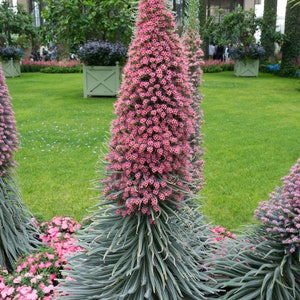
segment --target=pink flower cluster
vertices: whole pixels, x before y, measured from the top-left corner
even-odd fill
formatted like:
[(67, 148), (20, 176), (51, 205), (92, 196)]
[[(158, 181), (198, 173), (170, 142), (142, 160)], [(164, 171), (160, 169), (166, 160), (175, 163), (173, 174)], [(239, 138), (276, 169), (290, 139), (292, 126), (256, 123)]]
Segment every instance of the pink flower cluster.
[(42, 232), (40, 236), (41, 241), (45, 243), (50, 247), (55, 249), (56, 253), (63, 263), (67, 262), (65, 256), (71, 254), (69, 253), (77, 252), (81, 250), (81, 248), (75, 245), (78, 241), (72, 235), (79, 229), (81, 225), (75, 221), (70, 217), (63, 217), (55, 217), (49, 222), (44, 222), (40, 224), (40, 231)]
[(18, 143), (16, 127), (16, 123), (12, 109), (11, 100), (2, 70), (0, 65), (0, 176), (5, 175), (11, 167), (15, 167), (16, 163), (13, 159), (13, 152), (18, 151)]
[(118, 117), (112, 124), (112, 136), (110, 144), (110, 152), (107, 158), (109, 163), (107, 168), (108, 177), (105, 181), (104, 196), (117, 202), (120, 207), (118, 212), (125, 216), (134, 213), (149, 215), (160, 211), (160, 202), (167, 200), (175, 204), (182, 200), (189, 189), (192, 181), (190, 160), (192, 155), (189, 140), (194, 131), (195, 113), (191, 107), (192, 101), (191, 86), (188, 79), (187, 64), (179, 38), (175, 34), (174, 16), (166, 9), (164, 0), (141, 1), (139, 8), (139, 18), (136, 25), (135, 37), (129, 49), (129, 58), (124, 70), (124, 77), (118, 100), (115, 106), (115, 111)]
[(230, 65), (234, 65), (236, 61), (230, 60), (226, 62), (219, 60), (205, 60), (202, 65), (203, 66), (207, 67), (214, 66), (221, 66), (225, 64), (226, 66), (226, 64)]
[(36, 222), (42, 233), (40, 237), (48, 248), (43, 249), (39, 252), (31, 254), (19, 259), (16, 264), (15, 272), (10, 274), (6, 269), (0, 268), (0, 299), (7, 300), (48, 300), (55, 299), (58, 295), (56, 288), (58, 284), (58, 279), (61, 278), (61, 271), (66, 262), (65, 256), (81, 250), (82, 249), (74, 244), (78, 241), (72, 237), (73, 233), (80, 228), (80, 224), (68, 217), (55, 217), (49, 222), (45, 222), (40, 225)]
[(217, 242), (227, 238), (234, 239), (236, 238), (236, 235), (232, 233), (225, 228), (220, 226), (216, 226), (212, 228), (212, 232), (214, 233), (213, 241)]
[(211, 242), (210, 256), (211, 254), (214, 259), (218, 259), (227, 255), (230, 248), (229, 244), (231, 240), (236, 238), (236, 235), (229, 231), (225, 228), (220, 226), (216, 226), (211, 229), (211, 233), (209, 237), (209, 241)]
[(200, 66), (204, 64), (203, 58), (204, 54), (201, 47), (202, 42), (199, 35), (197, 31), (190, 28), (187, 28), (184, 33), (182, 40), (183, 46), (189, 63), (188, 70), (189, 78), (192, 85), (192, 95), (193, 99), (192, 106), (195, 112), (195, 127), (194, 134), (191, 135), (190, 139), (190, 143), (192, 152), (192, 156), (191, 163), (193, 170), (193, 176), (194, 188), (197, 193), (204, 185), (203, 178), (204, 180), (203, 171), (204, 161), (202, 157), (204, 156), (203, 150), (201, 146), (203, 142), (202, 141), (201, 127), (203, 123), (203, 112), (200, 106), (202, 102), (202, 95), (199, 90), (202, 80), (202, 76), (203, 72)]
[[(10, 300), (14, 299), (23, 300), (27, 300), (31, 299), (34, 300), (39, 299), (50, 300), (54, 291), (57, 279), (60, 275), (59, 269), (62, 267), (61, 262), (55, 254), (50, 252), (38, 252), (18, 261), (18, 265), (14, 273), (10, 274), (5, 270), (0, 270), (0, 291), (1, 299)], [(8, 286), (5, 282), (11, 283)]]
[(270, 194), (270, 200), (268, 201), (261, 202), (255, 212), (255, 217), (261, 221), (266, 227), (267, 232), (272, 233), (279, 236), (286, 248), (286, 251), (292, 253), (300, 249), (300, 159), (298, 159), (295, 165), (291, 169), (289, 175), (282, 178), (283, 184), (282, 189), (277, 187), (277, 190)]

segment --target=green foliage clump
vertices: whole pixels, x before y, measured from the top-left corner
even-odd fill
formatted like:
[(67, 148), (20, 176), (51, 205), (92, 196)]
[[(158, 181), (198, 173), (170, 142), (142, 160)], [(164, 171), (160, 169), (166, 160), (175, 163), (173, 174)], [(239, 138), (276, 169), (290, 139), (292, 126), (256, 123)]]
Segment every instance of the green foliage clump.
[[(261, 19), (256, 17), (254, 9), (244, 10), (240, 7), (236, 7), (233, 11), (223, 16), (221, 22), (216, 22), (215, 17), (208, 17), (204, 29), (205, 38), (207, 37), (214, 43), (218, 45), (232, 45), (238, 43), (242, 44), (245, 46), (252, 44), (255, 40), (254, 35), (257, 30), (261, 27)], [(219, 11), (221, 16), (224, 12)]]
[(80, 44), (92, 39), (97, 39), (113, 41), (119, 40), (128, 45), (131, 39), (134, 22), (133, 17), (137, 7), (137, 0), (131, 0), (127, 1), (119, 0), (84, 1), (70, 0), (43, 0), (44, 8), (41, 14), (45, 20), (42, 29), (42, 35), (46, 42), (50, 40), (65, 46), (69, 49), (77, 49)]
[[(36, 31), (32, 24), (32, 18), (31, 14), (27, 13), (22, 5), (18, 4), (16, 9), (12, 9), (10, 6), (10, 1), (6, 0), (0, 2), (0, 46), (9, 45), (17, 45), (18, 42), (23, 48), (28, 48), (28, 38), (32, 38), (36, 36)], [(22, 36), (22, 40), (20, 39), (18, 40), (14, 38), (17, 36)]]
[(39, 65), (35, 65), (33, 64), (29, 65), (25, 64), (21, 64), (20, 66), (21, 70), (21, 73), (34, 72), (40, 72), (44, 67), (45, 66)]

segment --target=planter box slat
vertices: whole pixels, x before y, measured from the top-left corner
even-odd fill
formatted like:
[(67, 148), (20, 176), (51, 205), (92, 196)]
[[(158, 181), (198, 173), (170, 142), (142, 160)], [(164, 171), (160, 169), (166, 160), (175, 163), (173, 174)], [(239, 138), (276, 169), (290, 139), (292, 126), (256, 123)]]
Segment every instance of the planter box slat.
[(121, 74), (120, 65), (114, 66), (83, 66), (83, 75), (84, 97), (86, 98), (89, 96), (116, 96), (120, 87), (121, 79)]
[(252, 59), (254, 60), (236, 61), (235, 60), (234, 71), (235, 76), (242, 77), (256, 77), (258, 76), (259, 68), (259, 59)]
[(3, 61), (1, 62), (3, 73), (6, 78), (11, 77), (17, 77), (21, 75), (20, 61), (18, 60), (11, 60), (7, 61)]

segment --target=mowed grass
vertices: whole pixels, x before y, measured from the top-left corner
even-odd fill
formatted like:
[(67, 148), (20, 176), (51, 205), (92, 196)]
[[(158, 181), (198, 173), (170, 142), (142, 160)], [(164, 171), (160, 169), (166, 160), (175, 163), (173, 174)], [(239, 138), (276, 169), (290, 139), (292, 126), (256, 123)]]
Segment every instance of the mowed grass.
[[(299, 80), (279, 78), (269, 74), (262, 74), (257, 78), (235, 78), (232, 71), (212, 74), (204, 74), (204, 81), (202, 85), (204, 117), (205, 122), (203, 126), (205, 154), (205, 178), (207, 183), (200, 195), (206, 204), (203, 209), (209, 220), (215, 224), (220, 225), (232, 230), (238, 229), (241, 225), (253, 222), (253, 212), (259, 202), (268, 198), (268, 194), (280, 183), (280, 178), (288, 173), (290, 168), (300, 156), (300, 103)], [(99, 195), (101, 191), (94, 191), (94, 182), (97, 178), (97, 163), (107, 150), (105, 142), (109, 137), (110, 122), (114, 118), (113, 109), (114, 98), (83, 98), (82, 81), (82, 74), (55, 74), (25, 73), (19, 78), (8, 78), (7, 82), (12, 100), (18, 127), (21, 148), (16, 154), (18, 179), (24, 201), (33, 213), (47, 220), (56, 215), (69, 215), (80, 221), (97, 201), (93, 199)]]
[(34, 214), (38, 215), (47, 221), (55, 215), (70, 215), (79, 221), (87, 214), (86, 210), (96, 203), (94, 199), (99, 193), (94, 190), (94, 181), (97, 177), (96, 164), (105, 149), (105, 142), (109, 133), (110, 123), (113, 116), (113, 104), (116, 98), (83, 98), (82, 81), (82, 74), (56, 74), (24, 73), (20, 78), (7, 78), (7, 83), (13, 103), (21, 147), (15, 157), (19, 165), (17, 169), (19, 183), (24, 201)]
[(205, 213), (215, 224), (220, 224), (232, 230), (238, 229), (242, 224), (254, 223), (253, 213), (260, 201), (267, 200), (269, 193), (273, 191), (277, 185), (281, 185), (281, 178), (289, 173), (290, 168), (300, 156), (300, 85), (299, 80), (276, 77), (269, 74), (260, 74), (258, 78), (238, 78), (234, 76), (232, 71), (214, 74), (204, 74), (204, 82), (202, 86), (204, 118), (205, 122), (203, 126), (205, 154), (205, 166), (204, 171), (207, 184), (201, 193), (207, 205), (203, 208)]

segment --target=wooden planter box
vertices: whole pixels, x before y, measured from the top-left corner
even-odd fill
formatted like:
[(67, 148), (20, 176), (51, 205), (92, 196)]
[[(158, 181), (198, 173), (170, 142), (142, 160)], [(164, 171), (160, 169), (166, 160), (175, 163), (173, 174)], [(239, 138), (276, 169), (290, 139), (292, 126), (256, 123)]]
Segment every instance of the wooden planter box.
[(17, 77), (21, 75), (20, 61), (18, 60), (12, 60), (8, 61), (3, 61), (1, 62), (3, 73), (6, 78), (9, 77)]
[(259, 68), (259, 59), (252, 59), (254, 60), (249, 60), (235, 61), (234, 70), (234, 75), (240, 77), (256, 77), (258, 76)]
[(83, 66), (83, 80), (84, 94), (84, 98), (91, 96), (116, 96), (119, 90), (121, 82), (121, 68), (118, 64), (115, 66)]

